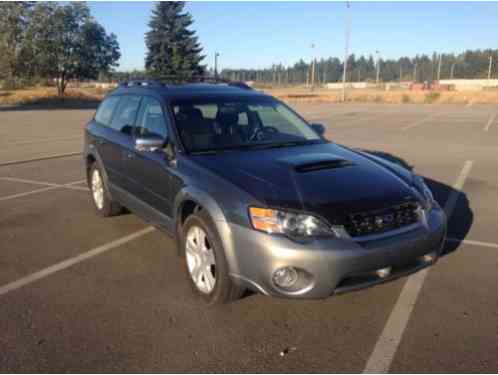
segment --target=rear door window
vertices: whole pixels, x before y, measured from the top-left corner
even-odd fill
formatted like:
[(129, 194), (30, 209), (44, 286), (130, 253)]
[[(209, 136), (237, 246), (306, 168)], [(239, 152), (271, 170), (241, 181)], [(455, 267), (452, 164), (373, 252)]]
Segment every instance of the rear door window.
[(112, 115), (119, 101), (119, 97), (113, 96), (115, 97), (110, 97), (105, 99), (101, 104), (98, 109), (95, 116), (95, 121), (102, 125), (106, 126), (110, 126)]
[(136, 117), (140, 103), (141, 97), (134, 95), (126, 95), (121, 97), (118, 106), (113, 116), (112, 121), (110, 126), (115, 130), (128, 135), (132, 135)]

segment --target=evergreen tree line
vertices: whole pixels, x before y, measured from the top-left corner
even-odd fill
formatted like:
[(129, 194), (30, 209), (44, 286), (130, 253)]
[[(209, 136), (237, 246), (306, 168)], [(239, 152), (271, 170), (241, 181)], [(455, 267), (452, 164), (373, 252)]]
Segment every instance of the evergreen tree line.
[[(491, 79), (498, 77), (498, 49), (488, 50), (469, 50), (459, 54), (448, 54), (418, 55), (414, 58), (404, 57), (397, 59), (378, 59), (379, 82), (408, 81), (422, 82), (443, 79), (483, 79), (488, 78), (488, 70), (491, 55), (492, 59)], [(233, 80), (252, 81), (282, 85), (302, 84), (311, 83), (311, 75), (312, 69), (311, 62), (302, 59), (292, 66), (287, 67), (280, 64), (275, 64), (265, 69), (223, 69), (220, 75), (224, 78)], [(372, 56), (364, 56), (356, 57), (353, 53), (348, 60), (346, 78), (348, 82), (377, 81), (377, 60)], [(332, 57), (315, 61), (315, 69), (314, 84), (320, 84), (331, 82), (342, 82), (343, 76), (343, 63), (339, 58)]]

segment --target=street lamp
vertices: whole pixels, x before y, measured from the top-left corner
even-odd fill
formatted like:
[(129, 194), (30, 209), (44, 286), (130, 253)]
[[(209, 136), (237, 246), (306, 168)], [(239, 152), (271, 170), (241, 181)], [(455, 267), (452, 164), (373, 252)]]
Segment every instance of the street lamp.
[(376, 83), (377, 87), (379, 85), (380, 71), (380, 61), (379, 52), (380, 51), (376, 50), (377, 64), (376, 81)]
[(315, 58), (314, 51), (315, 45), (313, 42), (311, 45), (312, 54), (311, 69), (310, 85), (311, 83), (311, 89), (312, 91), (314, 87), (315, 71)]
[(217, 52), (215, 52), (214, 57), (214, 75), (216, 81), (218, 78), (218, 58), (220, 54)]
[(343, 80), (342, 101), (345, 102), (346, 100), (346, 84), (347, 70), (347, 66), (349, 55), (349, 43), (350, 35), (351, 21), (351, 17), (349, 9), (350, 9), (350, 4), (348, 0), (347, 5), (347, 15), (345, 35), (345, 53), (343, 65)]

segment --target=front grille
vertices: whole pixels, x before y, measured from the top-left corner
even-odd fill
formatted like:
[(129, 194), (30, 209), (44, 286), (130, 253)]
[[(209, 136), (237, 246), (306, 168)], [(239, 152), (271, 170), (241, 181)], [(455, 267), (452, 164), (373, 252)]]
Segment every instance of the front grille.
[(345, 224), (345, 228), (351, 237), (365, 236), (367, 235), (378, 234), (403, 227), (417, 222), (419, 218), (418, 210), (419, 206), (416, 202), (409, 202), (379, 210), (363, 212), (358, 212), (349, 214)]

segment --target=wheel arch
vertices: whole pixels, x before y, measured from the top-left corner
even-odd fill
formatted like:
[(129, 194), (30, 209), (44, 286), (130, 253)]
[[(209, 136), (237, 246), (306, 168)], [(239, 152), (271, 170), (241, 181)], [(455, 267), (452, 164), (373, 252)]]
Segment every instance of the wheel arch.
[(100, 156), (97, 149), (93, 145), (89, 145), (84, 157), (86, 172), (87, 182), (89, 182), (89, 175), (91, 166), (95, 163), (98, 165), (104, 180), (105, 186), (108, 186), (108, 175), (101, 157)]
[(236, 255), (233, 250), (234, 248), (232, 240), (231, 230), (222, 207), (217, 203), (215, 199), (206, 192), (197, 188), (191, 187), (185, 187), (176, 195), (174, 206), (174, 214), (175, 232), (178, 254), (183, 257), (183, 250), (181, 244), (182, 226), (185, 220), (190, 214), (194, 213), (198, 210), (205, 210), (210, 218), (213, 225), (217, 231), (224, 250), (230, 273), (234, 272), (237, 273), (238, 268)]

